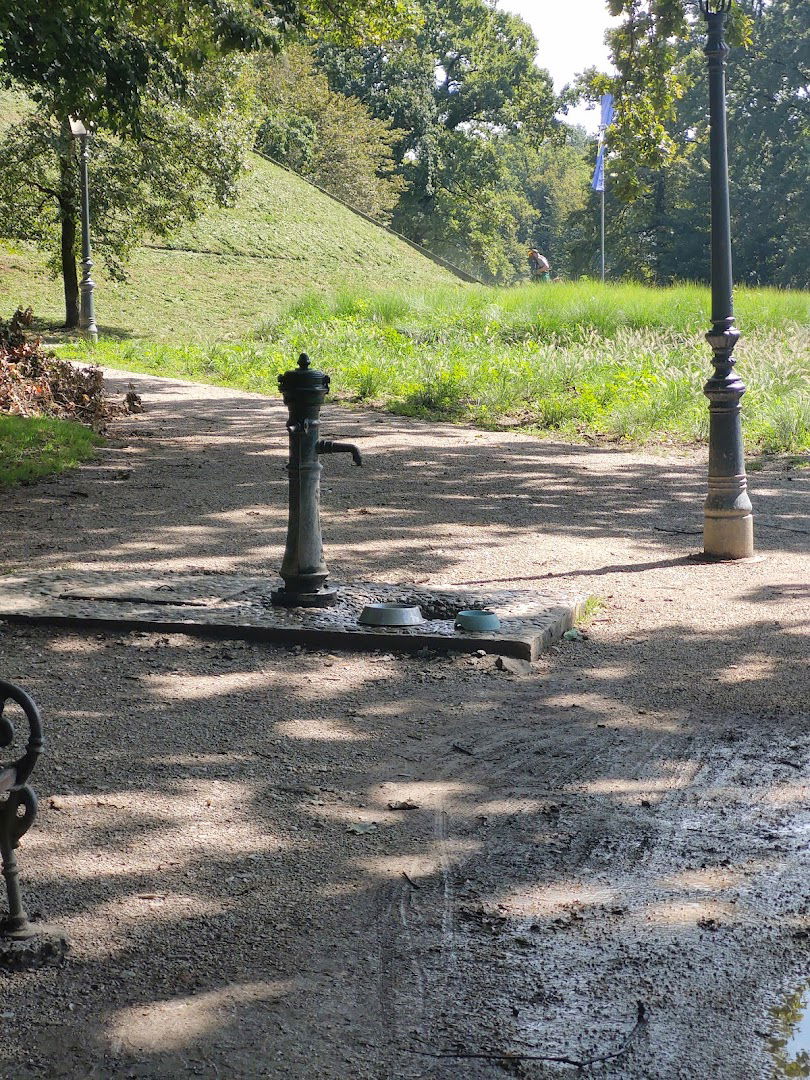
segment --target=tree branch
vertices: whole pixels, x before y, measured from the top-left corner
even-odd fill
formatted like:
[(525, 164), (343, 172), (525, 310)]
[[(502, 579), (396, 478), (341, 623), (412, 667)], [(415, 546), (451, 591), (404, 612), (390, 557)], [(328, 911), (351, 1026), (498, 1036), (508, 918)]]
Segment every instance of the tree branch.
[(41, 184), (29, 178), (26, 183), (33, 187), (49, 198), (60, 199), (60, 193)]

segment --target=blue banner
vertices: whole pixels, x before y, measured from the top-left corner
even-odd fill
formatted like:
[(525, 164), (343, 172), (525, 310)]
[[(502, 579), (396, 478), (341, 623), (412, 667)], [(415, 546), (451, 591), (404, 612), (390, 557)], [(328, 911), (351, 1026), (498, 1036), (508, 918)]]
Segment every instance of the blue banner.
[(614, 119), (615, 113), (612, 94), (603, 94), (600, 99), (601, 107), (601, 114), (600, 127), (603, 131), (610, 126)]
[(601, 192), (605, 190), (604, 181), (604, 158), (605, 150), (604, 146), (600, 146), (597, 158), (591, 186), (594, 191)]

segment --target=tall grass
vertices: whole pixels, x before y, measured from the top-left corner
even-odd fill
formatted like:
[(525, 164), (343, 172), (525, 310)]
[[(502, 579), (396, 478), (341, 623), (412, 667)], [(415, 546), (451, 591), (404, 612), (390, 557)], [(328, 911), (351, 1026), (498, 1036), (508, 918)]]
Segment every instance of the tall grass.
[[(119, 366), (210, 381), (275, 394), (277, 377), (303, 350), (333, 376), (334, 395), (415, 416), (468, 421), (487, 426), (517, 425), (531, 431), (557, 433), (567, 438), (594, 437), (642, 442), (664, 438), (688, 442), (705, 439), (709, 414), (701, 389), (711, 371), (710, 350), (703, 339), (710, 301), (706, 288), (690, 285), (667, 289), (580, 282), (506, 289), (446, 288), (407, 293), (374, 293), (346, 289), (332, 295), (309, 293), (244, 344), (207, 346), (103, 345), (101, 356)], [(746, 443), (751, 450), (800, 452), (810, 447), (808, 294), (762, 290), (739, 290), (736, 313), (744, 335), (736, 355), (747, 390), (744, 410)]]
[[(418, 337), (435, 335), (439, 341), (448, 332), (495, 333), (507, 337), (532, 337), (555, 332), (562, 340), (585, 329), (609, 338), (620, 329), (662, 329), (676, 333), (694, 333), (708, 329), (709, 293), (705, 286), (688, 284), (661, 290), (631, 283), (617, 285), (582, 281), (508, 288), (476, 288), (439, 287), (428, 290), (394, 293), (344, 289), (332, 294), (309, 293), (258, 334), (274, 336), (278, 328), (299, 321), (307, 324), (332, 318), (363, 317), (369, 322), (414, 331)], [(788, 323), (806, 325), (810, 317), (810, 297), (806, 293), (769, 289), (739, 289), (736, 295), (737, 320), (750, 329), (782, 328)]]

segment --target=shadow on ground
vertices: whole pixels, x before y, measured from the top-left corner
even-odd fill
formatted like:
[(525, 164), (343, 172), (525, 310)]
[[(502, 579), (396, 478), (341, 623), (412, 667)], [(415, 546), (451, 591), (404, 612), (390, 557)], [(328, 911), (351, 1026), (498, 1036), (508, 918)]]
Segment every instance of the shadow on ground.
[[(711, 1039), (702, 1058), (693, 1037), (707, 1023), (732, 1032), (747, 1054), (768, 977), (777, 977), (781, 950), (802, 950), (806, 905), (802, 831), (808, 822), (804, 774), (809, 744), (805, 713), (774, 707), (792, 685), (799, 693), (804, 652), (796, 634), (778, 671), (768, 665), (768, 620), (739, 635), (695, 634), (676, 624), (657, 635), (654, 655), (631, 642), (622, 649), (573, 644), (549, 659), (538, 676), (516, 681), (489, 667), (490, 658), (441, 661), (344, 658), (143, 634), (90, 639), (16, 630), (7, 635), (6, 665), (43, 701), (51, 744), (36, 785), (52, 795), (21, 857), (32, 904), (69, 929), (75, 948), (67, 970), (16, 977), (3, 996), (32, 1042), (7, 1042), (6, 1050), (30, 1056), (36, 1075), (161, 1075), (308, 1076), (371, 1076), (488, 1076), (496, 1066), (464, 1055), (546, 1055), (578, 1062), (616, 1051), (621, 1076), (675, 1075), (680, 1060), (732, 1077), (740, 1061), (718, 1069)], [(751, 671), (736, 681), (727, 666), (730, 658)]]
[[(589, 639), (555, 648), (525, 680), (495, 670), (492, 659), (333, 655), (151, 634), (92, 635), (6, 628), (2, 674), (25, 685), (42, 704), (50, 746), (33, 783), (47, 798), (20, 857), (30, 904), (67, 928), (74, 943), (68, 966), (3, 979), (4, 1052), (12, 1076), (386, 1078), (553, 1077), (585, 1070), (611, 1077), (768, 1076), (769, 1009), (799, 980), (808, 945), (807, 828), (806, 594), (794, 560), (791, 576), (687, 563), (698, 539), (702, 466), (688, 462), (643, 462), (626, 455), (334, 412), (323, 432), (374, 438), (367, 473), (327, 460), (324, 481), (330, 562), (356, 577), (502, 581), (591, 576), (610, 593)], [(6, 555), (11, 564), (274, 570), (284, 540), (285, 480), (280, 406), (249, 398), (179, 402), (158, 383), (145, 418), (132, 417), (98, 464), (11, 497), (4, 510)], [(757, 492), (757, 507), (787, 550), (801, 550), (798, 518), (780, 477)], [(759, 550), (777, 548), (765, 531)]]
[[(467, 562), (477, 555), (481, 572), (471, 577), (488, 582), (621, 571), (692, 553), (700, 549), (706, 466), (664, 453), (644, 462), (628, 452), (508, 437), (459, 427), (432, 426), (395, 417), (333, 409), (325, 411), (322, 434), (353, 438), (365, 450), (365, 468), (356, 470), (342, 456), (326, 459), (322, 478), (324, 535), (333, 574), (389, 580), (413, 580), (415, 566), (423, 579), (456, 580), (461, 550)], [(86, 569), (143, 566), (152, 570), (191, 567), (275, 572), (284, 543), (287, 499), (285, 412), (280, 402), (208, 387), (198, 389), (215, 395), (188, 401), (171, 381), (135, 378), (136, 387), (148, 391), (147, 413), (118, 423), (112, 442), (96, 464), (32, 489), (5, 512), (9, 542), (6, 558), (34, 569), (51, 565), (55, 557)], [(755, 490), (758, 551), (807, 549), (807, 528), (798, 500), (786, 499), (785, 485), (808, 486), (801, 470), (785, 474), (779, 487), (759, 473)], [(500, 578), (486, 572), (498, 558), (498, 550), (518, 543), (525, 547), (527, 567), (508, 566)], [(637, 546), (632, 564), (611, 558), (611, 541), (631, 538)], [(578, 565), (561, 565), (559, 541), (577, 541)], [(123, 398), (133, 377), (110, 380), (116, 393)]]

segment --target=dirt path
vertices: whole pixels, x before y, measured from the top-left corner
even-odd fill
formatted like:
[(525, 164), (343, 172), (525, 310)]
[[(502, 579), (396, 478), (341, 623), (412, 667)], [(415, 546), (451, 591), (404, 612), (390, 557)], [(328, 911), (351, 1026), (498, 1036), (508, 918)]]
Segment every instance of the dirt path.
[[(103, 635), (2, 627), (2, 676), (25, 686), (42, 705), (50, 745), (34, 777), (43, 812), (19, 850), (26, 900), (69, 931), (73, 948), (66, 968), (0, 977), (0, 1074), (4, 1077), (267, 1077), (297, 1080), (488, 1080), (504, 1076), (739, 1079), (774, 1076), (769, 1041), (785, 1024), (772, 1012), (806, 982), (810, 935), (807, 644), (807, 472), (777, 464), (751, 476), (760, 563), (708, 566), (688, 560), (699, 546), (706, 464), (699, 455), (611, 451), (331, 409), (322, 432), (360, 441), (367, 460), (362, 471), (340, 457), (324, 462), (324, 534), (333, 576), (440, 584), (525, 582), (591, 592), (605, 601), (586, 639), (554, 649), (524, 678), (497, 671), (491, 657), (428, 658), (319, 653), (152, 634)], [(285, 528), (284, 415), (279, 403), (226, 390), (137, 377), (146, 412), (120, 421), (98, 461), (63, 477), (6, 495), (0, 509), (3, 566), (276, 571)], [(111, 388), (122, 395), (131, 376), (112, 375)]]

